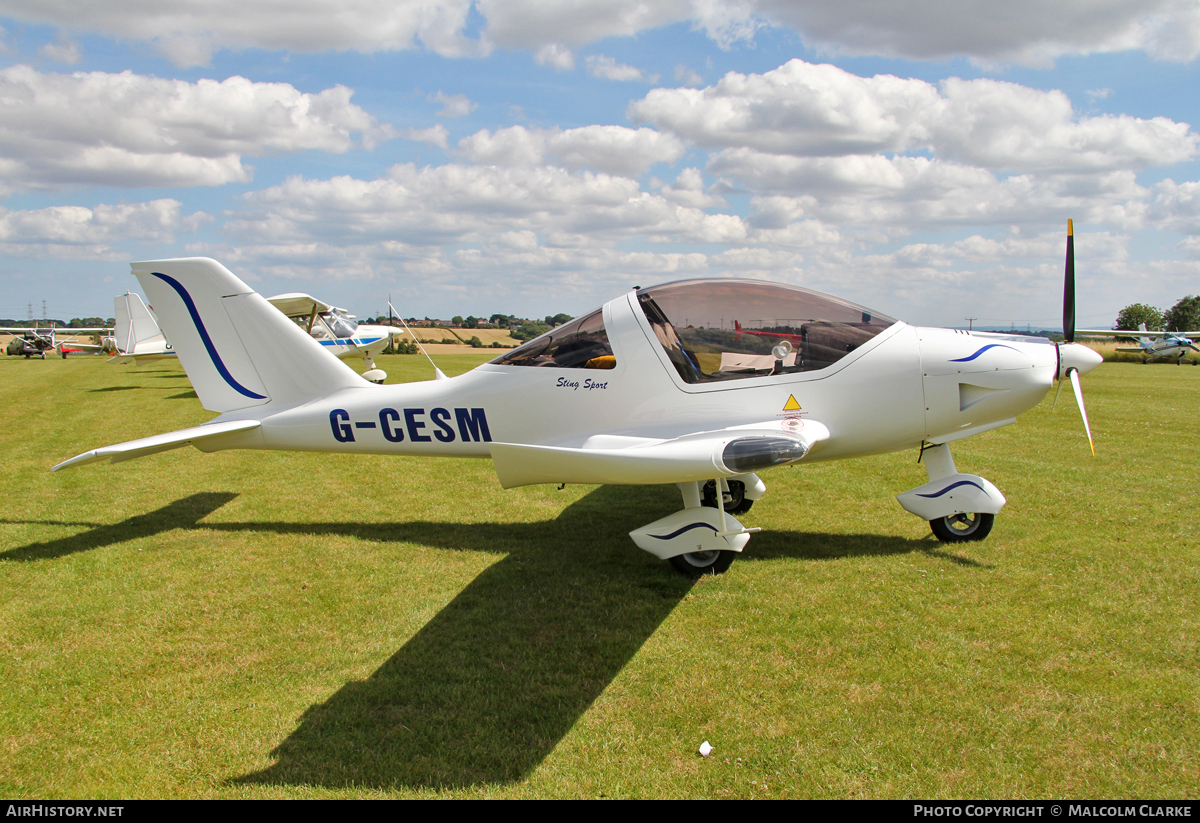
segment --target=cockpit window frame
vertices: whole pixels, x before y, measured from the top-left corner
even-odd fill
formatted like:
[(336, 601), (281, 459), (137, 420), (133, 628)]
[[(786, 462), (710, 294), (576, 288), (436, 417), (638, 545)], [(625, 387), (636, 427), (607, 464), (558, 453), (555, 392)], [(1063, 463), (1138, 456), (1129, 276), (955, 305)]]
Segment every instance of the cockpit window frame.
[[(489, 361), (486, 365), (526, 369), (531, 368), (570, 371), (583, 371), (613, 372), (621, 362), (608, 331), (610, 325), (605, 306), (592, 311), (584, 313), (561, 325)], [(523, 353), (526, 361), (541, 355), (549, 349), (569, 344), (572, 339), (579, 335), (579, 329), (593, 321), (598, 321), (598, 330), (583, 333), (593, 335), (598, 334), (603, 337), (603, 344), (593, 343), (593, 347), (601, 345), (607, 354), (598, 353), (567, 366), (557, 362), (509, 362), (514, 355)]]
[(846, 300), (812, 290), (765, 281), (730, 278), (712, 278), (718, 281), (798, 290), (824, 299), (828, 299), (869, 312), (875, 317), (894, 321), (872, 337), (837, 360), (820, 369), (773, 374), (749, 375), (735, 379), (695, 382), (688, 382), (681, 373), (679, 365), (673, 361), (667, 347), (644, 310), (640, 295), (669, 286), (678, 286), (690, 283), (705, 283), (711, 280), (680, 280), (630, 292), (627, 299), (638, 324), (659, 361), (678, 389), (688, 393), (700, 393), (787, 384), (828, 379), (870, 352), (907, 327), (907, 323), (883, 314), (877, 313)]

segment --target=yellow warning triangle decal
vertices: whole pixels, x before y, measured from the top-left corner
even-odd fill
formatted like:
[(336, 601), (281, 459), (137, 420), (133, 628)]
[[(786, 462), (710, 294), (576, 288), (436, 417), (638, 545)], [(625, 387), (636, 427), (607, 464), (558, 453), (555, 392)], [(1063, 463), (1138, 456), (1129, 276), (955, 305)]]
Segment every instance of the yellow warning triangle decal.
[(801, 406), (795, 399), (794, 395), (789, 395), (789, 397), (783, 408), (784, 411), (801, 410)]

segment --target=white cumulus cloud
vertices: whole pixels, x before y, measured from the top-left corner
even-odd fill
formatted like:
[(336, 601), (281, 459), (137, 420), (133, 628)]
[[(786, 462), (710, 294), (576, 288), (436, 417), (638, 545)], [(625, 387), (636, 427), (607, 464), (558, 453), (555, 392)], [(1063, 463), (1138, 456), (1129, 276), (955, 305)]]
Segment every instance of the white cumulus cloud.
[(596, 78), (618, 81), (635, 81), (651, 83), (657, 82), (659, 75), (648, 75), (636, 67), (626, 64), (618, 63), (614, 58), (603, 55), (589, 55), (585, 61), (588, 74)]
[(40, 73), (26, 65), (0, 70), (0, 153), (5, 159), (5, 177), (10, 186), (36, 187), (69, 184), (97, 184), (131, 186), (176, 186), (215, 185), (252, 178), (242, 157), (316, 149), (337, 153), (393, 136), (395, 131), (350, 102), (352, 90), (339, 85), (316, 94), (303, 93), (286, 83), (256, 83), (237, 76), (224, 81), (204, 80), (193, 83), (142, 76), (128, 71), (117, 74), (98, 72), (67, 74)]
[(451, 118), (465, 117), (477, 108), (477, 104), (463, 94), (448, 95), (440, 90), (429, 98), (433, 101), (441, 103), (443, 107), (436, 116)]
[[(328, 3), (314, 0), (131, 0), (116, 4), (99, 0), (0, 0), (0, 14), (27, 23), (57, 26), (65, 30), (149, 41), (180, 66), (206, 65), (216, 49), (284, 49), (295, 52), (354, 51), (365, 53), (424, 48), (448, 57), (486, 55), (495, 45), (539, 53), (539, 62), (563, 69), (571, 62), (569, 49), (612, 37), (626, 37), (675, 23), (689, 22), (723, 48), (751, 40), (763, 25), (793, 29), (810, 45), (849, 53), (929, 59), (963, 56), (985, 63), (1014, 62), (1044, 66), (1059, 56), (1141, 50), (1158, 59), (1188, 61), (1200, 54), (1200, 7), (1192, 0), (1110, 0), (1102, 5), (1086, 0), (1015, 0), (1000, 5), (986, 0), (932, 0), (904, 4), (875, 0), (603, 0), (341, 0), (333, 12)], [(473, 8), (486, 22), (478, 38), (467, 34)], [(553, 44), (559, 50), (554, 60), (538, 51)]]
[(72, 258), (124, 259), (125, 253), (116, 251), (113, 244), (130, 239), (158, 243), (168, 243), (174, 241), (174, 234), (186, 220), (195, 225), (198, 221), (195, 214), (181, 221), (179, 200), (161, 199), (143, 203), (110, 205), (101, 204), (91, 208), (76, 206), (58, 206), (32, 210), (14, 210), (0, 209), (0, 248), (15, 256), (38, 256)]
[(574, 69), (575, 65), (574, 55), (571, 50), (557, 43), (548, 43), (538, 48), (535, 54), (535, 60), (539, 65), (548, 66), (559, 71), (569, 71)]
[(982, 0), (931, 0), (919, 3), (893, 3), (886, 0), (844, 0), (835, 4), (816, 0), (758, 0), (755, 11), (774, 24), (794, 28), (812, 45), (831, 47), (852, 54), (873, 54), (923, 59), (933, 59), (962, 55), (984, 62), (1016, 62), (1044, 66), (1061, 55), (1143, 50), (1159, 59), (1188, 61), (1200, 53), (1200, 6), (1190, 0), (1114, 0), (1102, 4), (1081, 0), (1021, 0), (1000, 4)]
[(683, 143), (676, 138), (647, 128), (634, 129), (612, 125), (595, 125), (572, 129), (528, 129), (520, 125), (491, 131), (484, 129), (459, 141), (458, 151), (472, 162), (513, 166), (534, 166), (547, 163), (571, 169), (587, 168), (614, 174), (639, 175), (657, 162), (673, 162), (683, 155)]
[(484, 46), (463, 36), (472, 0), (340, 0), (335, 10), (320, 0), (292, 0), (284, 4), (267, 0), (125, 0), (119, 4), (97, 0), (2, 0), (0, 14), (27, 22), (55, 25), (67, 30), (149, 41), (179, 66), (207, 65), (216, 49), (284, 49), (296, 52), (353, 51), (368, 53), (423, 47), (449, 57), (480, 53)]
[(701, 146), (740, 148), (770, 154), (813, 157), (859, 155), (877, 152), (927, 151), (936, 157), (1003, 171), (1103, 171), (1173, 164), (1195, 157), (1199, 137), (1185, 124), (1160, 117), (1148, 120), (1122, 115), (1078, 117), (1064, 92), (1038, 90), (1008, 82), (949, 78), (939, 87), (922, 80), (883, 75), (864, 78), (828, 64), (817, 65), (795, 59), (772, 71), (748, 75), (732, 72), (708, 88), (655, 89), (629, 107), (630, 118), (670, 132)]
[(604, 247), (625, 238), (644, 237), (672, 242), (736, 242), (745, 236), (745, 224), (735, 215), (710, 215), (640, 190), (636, 181), (627, 178), (551, 167), (515, 168), (453, 164), (424, 168), (407, 164), (393, 167), (386, 176), (371, 181), (339, 176), (328, 180), (296, 179), (244, 196), (245, 210), (228, 218), (226, 231), (252, 243), (336, 242), (345, 245), (385, 241), (428, 247), (483, 242), (503, 232), (532, 232), (546, 244), (570, 247)]

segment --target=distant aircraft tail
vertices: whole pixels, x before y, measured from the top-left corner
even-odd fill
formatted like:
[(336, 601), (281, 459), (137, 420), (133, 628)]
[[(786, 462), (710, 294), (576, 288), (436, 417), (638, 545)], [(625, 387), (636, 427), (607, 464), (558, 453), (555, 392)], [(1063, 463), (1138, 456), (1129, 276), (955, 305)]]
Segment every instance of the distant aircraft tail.
[(205, 257), (132, 263), (132, 269), (155, 310), (203, 406), (212, 411), (227, 412), (270, 403), (293, 405), (345, 388), (371, 386), (320, 345), (220, 263)]
[[(1153, 347), (1153, 340), (1149, 337), (1144, 336), (1138, 338), (1139, 342), (1143, 349), (1148, 349)], [(1139, 330), (1144, 332), (1148, 330), (1145, 322), (1142, 322), (1139, 326)]]
[(138, 344), (153, 339), (163, 333), (149, 310), (137, 294), (127, 292), (114, 298), (114, 314), (115, 322), (114, 335), (119, 350), (124, 353), (135, 353)]

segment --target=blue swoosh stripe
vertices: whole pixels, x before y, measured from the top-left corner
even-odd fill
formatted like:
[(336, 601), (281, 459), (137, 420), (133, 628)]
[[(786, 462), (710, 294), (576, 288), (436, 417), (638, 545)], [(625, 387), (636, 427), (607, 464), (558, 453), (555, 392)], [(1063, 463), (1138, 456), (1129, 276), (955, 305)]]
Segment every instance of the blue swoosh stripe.
[(362, 339), (340, 338), (336, 340), (317, 340), (321, 345), (326, 346), (348, 345), (361, 346), (369, 345), (384, 338)]
[(716, 535), (717, 529), (709, 524), (697, 522), (681, 528), (667, 535), (662, 536), (656, 535), (649, 536), (662, 540), (669, 540), (689, 531), (698, 528), (707, 528), (712, 530)]
[(973, 486), (987, 494), (986, 490), (981, 486), (973, 481), (963, 480), (952, 484), (937, 493), (929, 494), (919, 494), (918, 496), (926, 498), (932, 498), (939, 497), (945, 494), (955, 488), (966, 485)]
[(208, 353), (216, 369), (223, 379), (236, 391), (249, 398), (256, 399), (269, 399), (264, 396), (256, 393), (244, 387), (234, 379), (221, 359), (209, 335), (189, 294), (183, 286), (175, 279), (162, 273), (152, 272), (153, 275), (161, 279), (173, 288), (180, 296), (189, 312), (195, 326)]
[(998, 347), (1008, 348), (1016, 351), (1013, 347), (1000, 344), (989, 344), (984, 346), (971, 355), (967, 357), (962, 358), (949, 361), (950, 362), (968, 362), (977, 358), (990, 349)]

